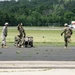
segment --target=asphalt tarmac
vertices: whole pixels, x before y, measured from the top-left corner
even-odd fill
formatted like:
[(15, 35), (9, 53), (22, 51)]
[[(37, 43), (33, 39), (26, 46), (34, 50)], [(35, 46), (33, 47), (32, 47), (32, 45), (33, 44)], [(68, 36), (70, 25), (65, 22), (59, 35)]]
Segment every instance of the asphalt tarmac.
[(6, 48), (0, 48), (0, 61), (75, 61), (75, 47), (68, 47), (68, 49), (64, 49), (64, 47), (50, 46), (38, 46), (30, 48), (17, 48), (13, 46)]
[(36, 75), (34, 74), (39, 75), (75, 75), (75, 61), (74, 63), (75, 59), (75, 47), (68, 47), (68, 49), (64, 49), (64, 47), (50, 46), (38, 46), (30, 48), (17, 48), (13, 46), (11, 46), (7, 48), (0, 48), (0, 75), (11, 75), (15, 74), (16, 75), (18, 74), (19, 75), (19, 74), (26, 75), (24, 74), (29, 75)]

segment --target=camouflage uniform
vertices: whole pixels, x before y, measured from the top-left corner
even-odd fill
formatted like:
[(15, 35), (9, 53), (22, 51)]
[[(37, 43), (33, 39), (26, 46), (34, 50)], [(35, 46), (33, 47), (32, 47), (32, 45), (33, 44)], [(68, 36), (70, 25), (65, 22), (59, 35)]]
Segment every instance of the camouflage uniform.
[(67, 26), (66, 26), (61, 34), (61, 37), (64, 33), (64, 36), (65, 46), (67, 49), (68, 44), (70, 41), (71, 35), (73, 34), (72, 29)]
[(8, 23), (5, 23), (5, 25), (2, 30), (2, 45), (1, 43), (2, 47), (4, 47), (6, 46), (6, 39), (8, 30), (7, 27)]
[(18, 44), (20, 47), (23, 43), (23, 41), (26, 35), (25, 31), (22, 25), (20, 23), (17, 27), (17, 28), (19, 32), (19, 33), (18, 37), (19, 35)]

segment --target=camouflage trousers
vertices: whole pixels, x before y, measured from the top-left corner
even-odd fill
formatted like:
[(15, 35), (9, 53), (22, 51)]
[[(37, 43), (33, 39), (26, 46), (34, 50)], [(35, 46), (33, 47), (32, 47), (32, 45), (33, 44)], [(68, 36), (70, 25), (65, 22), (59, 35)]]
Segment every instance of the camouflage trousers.
[(18, 47), (22, 47), (24, 44), (24, 37), (21, 37), (21, 38), (18, 36), (16, 36), (14, 42), (15, 42), (14, 45)]
[(65, 46), (66, 47), (67, 47), (69, 42), (71, 41), (71, 36), (64, 36)]
[(2, 37), (2, 44), (0, 45), (5, 46), (6, 46), (6, 37), (4, 35), (3, 33), (1, 37)]

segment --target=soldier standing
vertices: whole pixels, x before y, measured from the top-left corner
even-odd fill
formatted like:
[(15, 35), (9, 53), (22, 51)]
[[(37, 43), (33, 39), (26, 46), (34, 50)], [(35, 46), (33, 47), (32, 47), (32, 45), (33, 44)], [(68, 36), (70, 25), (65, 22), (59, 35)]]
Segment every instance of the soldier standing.
[(26, 34), (22, 24), (23, 23), (19, 24), (18, 24), (17, 28), (19, 32), (19, 36), (18, 34), (19, 38), (18, 42), (19, 41), (18, 43), (19, 43), (18, 46), (19, 44), (19, 48), (23, 43), (23, 39), (25, 38)]
[(21, 38), (26, 36), (26, 35), (25, 31), (22, 24), (23, 23), (19, 24), (18, 24), (17, 28), (19, 32), (20, 39), (23, 39)]
[(64, 25), (65, 27), (62, 33), (61, 32), (61, 36), (64, 34), (65, 48), (66, 49), (67, 49), (68, 43), (72, 40), (70, 39), (72, 34), (73, 34), (72, 30), (68, 25), (66, 22)]
[(2, 30), (2, 45), (1, 43), (2, 48), (6, 48), (7, 47), (6, 44), (6, 40), (8, 29), (7, 30), (8, 22), (7, 22), (3, 25), (5, 25)]

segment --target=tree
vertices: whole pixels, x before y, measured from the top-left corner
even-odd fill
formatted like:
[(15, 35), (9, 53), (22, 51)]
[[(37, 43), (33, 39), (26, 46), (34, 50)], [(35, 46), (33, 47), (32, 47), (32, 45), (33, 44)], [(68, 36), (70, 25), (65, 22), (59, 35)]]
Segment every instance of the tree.
[(69, 12), (65, 12), (64, 14), (64, 18), (65, 22), (69, 23), (70, 21), (71, 23), (73, 16), (74, 18), (74, 14), (73, 13), (68, 11)]

